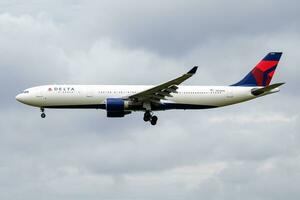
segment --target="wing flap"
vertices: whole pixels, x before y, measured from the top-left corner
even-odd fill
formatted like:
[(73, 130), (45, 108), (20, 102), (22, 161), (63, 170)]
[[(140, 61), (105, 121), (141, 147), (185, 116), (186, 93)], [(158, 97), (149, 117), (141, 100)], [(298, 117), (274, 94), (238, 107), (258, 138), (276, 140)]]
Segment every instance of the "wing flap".
[(157, 94), (162, 96), (173, 97), (169, 92), (163, 90), (156, 93)]

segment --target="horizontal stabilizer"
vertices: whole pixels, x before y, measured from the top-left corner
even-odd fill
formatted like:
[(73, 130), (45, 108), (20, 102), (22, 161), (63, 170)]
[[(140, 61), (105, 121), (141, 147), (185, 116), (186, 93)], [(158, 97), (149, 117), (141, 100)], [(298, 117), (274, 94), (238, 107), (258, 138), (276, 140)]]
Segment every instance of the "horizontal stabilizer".
[(255, 89), (252, 90), (251, 93), (256, 96), (260, 95), (266, 92), (268, 92), (286, 83), (276, 83), (271, 85), (270, 85), (263, 88)]

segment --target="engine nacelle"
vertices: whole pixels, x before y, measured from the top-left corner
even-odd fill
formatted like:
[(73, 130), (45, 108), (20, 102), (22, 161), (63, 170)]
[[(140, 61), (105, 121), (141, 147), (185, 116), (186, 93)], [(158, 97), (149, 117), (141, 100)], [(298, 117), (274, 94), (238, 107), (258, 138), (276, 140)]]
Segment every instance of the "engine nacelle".
[(124, 99), (118, 98), (108, 98), (107, 100), (106, 98), (106, 103), (107, 117), (123, 117), (127, 114), (130, 114), (131, 112), (132, 111), (127, 111), (124, 109), (128, 108), (128, 102), (123, 100)]

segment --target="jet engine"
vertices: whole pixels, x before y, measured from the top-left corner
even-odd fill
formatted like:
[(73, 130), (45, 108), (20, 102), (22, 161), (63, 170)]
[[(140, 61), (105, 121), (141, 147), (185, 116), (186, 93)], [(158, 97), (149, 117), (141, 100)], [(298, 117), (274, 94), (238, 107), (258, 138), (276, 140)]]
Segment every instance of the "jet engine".
[(107, 117), (124, 117), (126, 115), (131, 113), (132, 112), (125, 109), (128, 109), (128, 104), (129, 102), (120, 98), (108, 98), (107, 100), (106, 98), (106, 103)]

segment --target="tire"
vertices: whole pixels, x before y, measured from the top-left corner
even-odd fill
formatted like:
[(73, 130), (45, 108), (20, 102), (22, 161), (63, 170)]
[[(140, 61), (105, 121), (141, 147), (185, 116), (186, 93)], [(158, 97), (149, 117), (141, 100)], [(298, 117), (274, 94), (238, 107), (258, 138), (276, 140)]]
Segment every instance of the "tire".
[(149, 118), (145, 116), (144, 117), (143, 119), (145, 122), (150, 121), (150, 118)]
[(151, 117), (151, 113), (147, 111), (146, 111), (144, 115), (144, 118), (143, 118), (145, 122), (150, 121)]
[(153, 116), (151, 119), (151, 123), (152, 125), (156, 125), (157, 123), (158, 117), (157, 116)]
[(43, 112), (41, 115), (41, 118), (45, 118), (46, 116), (45, 112), (44, 114)]

